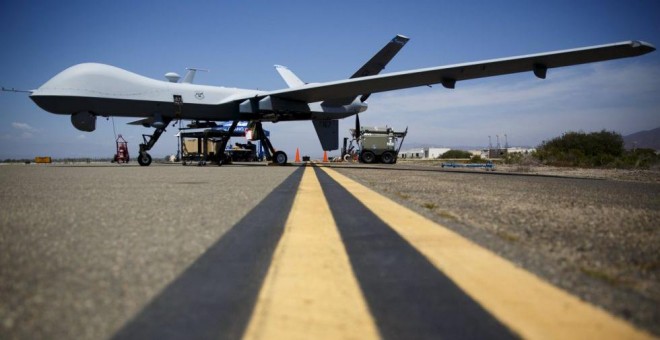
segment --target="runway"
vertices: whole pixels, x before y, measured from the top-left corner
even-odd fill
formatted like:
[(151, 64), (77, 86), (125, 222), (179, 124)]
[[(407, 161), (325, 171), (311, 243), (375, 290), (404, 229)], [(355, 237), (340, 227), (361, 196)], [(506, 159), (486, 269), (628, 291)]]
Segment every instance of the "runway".
[(121, 167), (117, 166), (59, 167), (0, 167), (3, 211), (0, 266), (2, 338), (265, 338), (615, 338), (648, 338), (647, 332), (564, 291), (458, 233), (342, 174), (341, 169), (311, 165), (286, 167), (233, 166), (223, 167)]

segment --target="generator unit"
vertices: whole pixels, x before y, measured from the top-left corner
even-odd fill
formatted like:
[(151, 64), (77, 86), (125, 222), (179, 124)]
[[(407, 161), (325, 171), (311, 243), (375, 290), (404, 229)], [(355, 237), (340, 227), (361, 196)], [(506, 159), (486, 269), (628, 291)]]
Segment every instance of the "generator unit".
[(371, 127), (361, 126), (360, 131), (356, 134), (354, 128), (351, 131), (355, 139), (350, 143), (356, 142), (358, 150), (353, 151), (352, 148), (345, 149), (347, 154), (353, 154), (358, 157), (360, 162), (369, 164), (374, 163), (381, 162), (385, 164), (392, 164), (396, 163), (399, 153), (408, 129), (402, 132), (395, 132), (391, 127)]

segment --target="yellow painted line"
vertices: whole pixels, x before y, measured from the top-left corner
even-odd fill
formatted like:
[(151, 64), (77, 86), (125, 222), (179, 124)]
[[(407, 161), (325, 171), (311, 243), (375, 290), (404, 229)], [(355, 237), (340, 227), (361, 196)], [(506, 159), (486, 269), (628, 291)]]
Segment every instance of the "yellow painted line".
[(279, 242), (266, 278), (259, 294), (256, 306), (245, 334), (246, 339), (372, 339), (379, 338), (377, 329), (351, 268), (347, 254), (319, 182), (313, 170), (309, 167), (304, 170), (303, 176), (282, 236)]
[(538, 277), (442, 226), (406, 208), (329, 168), (322, 168), (325, 172), (349, 191), (361, 202), (419, 251), (464, 291), (510, 329), (525, 338), (532, 339), (638, 339), (653, 338), (650, 334), (643, 331), (597, 307), (591, 305), (544, 281)]

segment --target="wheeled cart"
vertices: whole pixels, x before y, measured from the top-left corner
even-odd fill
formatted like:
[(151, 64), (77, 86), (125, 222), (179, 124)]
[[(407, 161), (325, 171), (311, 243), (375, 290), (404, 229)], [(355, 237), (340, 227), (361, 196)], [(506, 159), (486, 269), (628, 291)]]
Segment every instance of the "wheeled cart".
[(123, 138), (121, 134), (119, 134), (117, 139), (116, 140), (116, 153), (113, 158), (113, 162), (120, 163), (128, 163), (130, 160), (129, 152), (128, 150), (127, 141)]

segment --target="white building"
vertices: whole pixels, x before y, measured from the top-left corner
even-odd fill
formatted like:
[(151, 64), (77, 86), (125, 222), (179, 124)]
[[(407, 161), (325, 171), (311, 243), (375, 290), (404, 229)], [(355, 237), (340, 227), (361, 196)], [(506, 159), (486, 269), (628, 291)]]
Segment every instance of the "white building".
[(431, 147), (429, 148), (418, 148), (410, 149), (403, 151), (399, 152), (399, 158), (404, 159), (436, 159), (440, 156), (446, 152), (450, 150), (450, 148), (437, 148)]
[(403, 151), (400, 152), (398, 157), (402, 159), (421, 159), (425, 157), (425, 149), (421, 148), (417, 148), (413, 149), (410, 149)]
[(450, 148), (426, 148), (425, 151), (425, 158), (432, 159), (436, 159), (440, 157), (443, 154), (450, 150)]
[(534, 148), (513, 147), (511, 147), (507, 149), (508, 154), (509, 153), (517, 153), (528, 154), (535, 151), (537, 150)]
[[(534, 148), (511, 147), (504, 149), (499, 149), (501, 150), (500, 154), (505, 155), (505, 154), (520, 153), (526, 155), (537, 150)], [(474, 155), (478, 155), (482, 158), (486, 159), (493, 158), (501, 158), (499, 157), (489, 157), (494, 154), (498, 154), (497, 149), (493, 149), (492, 152), (488, 149), (483, 149), (481, 150), (471, 150), (470, 152)]]

